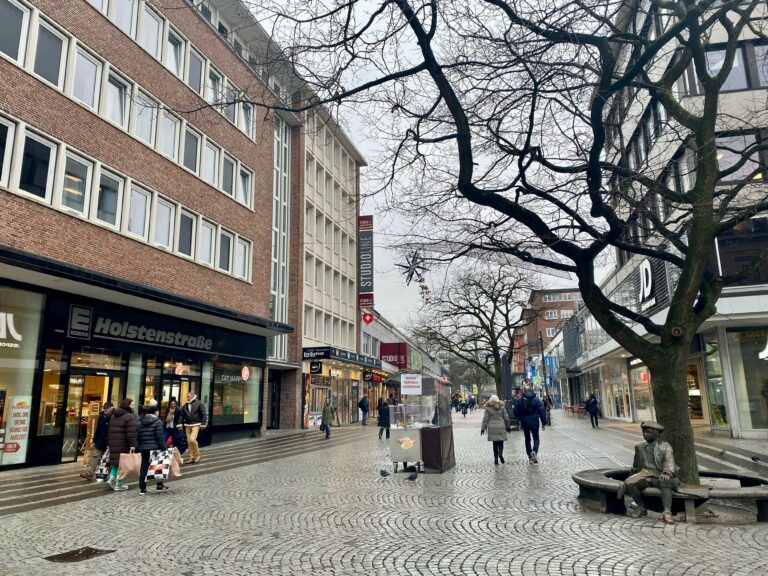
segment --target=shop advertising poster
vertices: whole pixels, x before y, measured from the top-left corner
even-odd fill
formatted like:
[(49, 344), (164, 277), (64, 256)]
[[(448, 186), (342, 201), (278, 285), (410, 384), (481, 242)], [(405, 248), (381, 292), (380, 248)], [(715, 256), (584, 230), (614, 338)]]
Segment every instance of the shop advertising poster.
[(6, 422), (6, 432), (2, 455), (2, 464), (4, 465), (24, 463), (26, 459), (27, 447), (31, 414), (31, 396), (15, 396), (10, 399), (9, 413)]
[(422, 395), (422, 374), (404, 373), (401, 376), (401, 395)]

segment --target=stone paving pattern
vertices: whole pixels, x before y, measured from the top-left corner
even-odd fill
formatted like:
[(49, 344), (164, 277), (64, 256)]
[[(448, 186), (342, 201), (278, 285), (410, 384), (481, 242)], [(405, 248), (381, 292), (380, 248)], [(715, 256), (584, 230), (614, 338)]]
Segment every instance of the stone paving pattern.
[[(420, 475), (412, 483), (403, 472), (382, 479), (379, 469), (392, 470), (385, 441), (377, 440), (375, 425), (357, 429), (357, 439), (326, 450), (310, 452), (227, 471), (174, 481), (169, 492), (140, 497), (135, 490), (9, 515), (0, 519), (0, 575), (76, 574), (192, 576), (205, 575), (361, 575), (365, 574), (496, 575), (768, 575), (768, 529), (764, 523), (730, 526), (681, 523), (667, 527), (654, 516), (642, 520), (603, 515), (582, 509), (570, 474), (595, 465), (590, 460), (627, 461), (640, 434), (629, 427), (592, 431), (588, 421), (566, 418), (556, 412), (555, 426), (542, 434), (541, 464), (530, 465), (524, 455), (522, 433), (513, 433), (505, 449), (506, 464), (494, 467), (490, 443), (479, 435), (481, 410), (465, 419), (454, 417), (457, 467), (441, 475)], [(84, 546), (113, 549), (114, 553), (74, 564), (52, 564), (43, 557)], [(736, 449), (765, 448), (765, 443), (728, 441)]]

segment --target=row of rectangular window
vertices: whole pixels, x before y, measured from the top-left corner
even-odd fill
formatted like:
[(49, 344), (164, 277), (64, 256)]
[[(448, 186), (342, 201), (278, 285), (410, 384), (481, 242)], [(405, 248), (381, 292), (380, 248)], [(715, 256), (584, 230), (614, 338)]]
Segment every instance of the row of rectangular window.
[(244, 280), (249, 280), (251, 272), (251, 242), (169, 200), (72, 149), (9, 119), (0, 116), (0, 184), (11, 190), (44, 202), (64, 212), (80, 217), (206, 265)]
[(314, 309), (309, 306), (304, 306), (303, 331), (303, 335), (309, 338), (346, 349), (350, 348), (354, 348), (354, 332), (355, 328), (353, 323), (349, 323), (341, 319)]
[[(734, 56), (731, 70), (721, 87), (720, 92), (729, 92), (755, 89), (768, 87), (768, 45), (756, 43), (742, 43), (737, 46)], [(678, 90), (680, 94), (686, 96), (703, 94), (703, 89), (695, 72), (693, 64), (690, 65), (682, 75), (678, 83)], [(705, 52), (708, 73), (713, 76), (717, 75), (725, 62), (726, 51), (724, 47), (711, 47)]]
[[(251, 171), (182, 119), (163, 109), (159, 103), (136, 85), (126, 80), (109, 65), (86, 50), (76, 41), (70, 43), (67, 36), (57, 31), (42, 19), (37, 17), (37, 44), (34, 50), (34, 73), (159, 152), (193, 172), (208, 183), (246, 206), (251, 207), (253, 178)], [(0, 0), (0, 52), (24, 67), (24, 38), (29, 27), (31, 11), (16, 0)], [(68, 67), (67, 44), (72, 46), (72, 63)], [(74, 69), (68, 77), (65, 73), (67, 69)]]
[(319, 259), (314, 258), (309, 255), (305, 255), (304, 276), (304, 281), (308, 285), (324, 291), (328, 295), (345, 303), (350, 304), (354, 303), (355, 290), (354, 281), (339, 271), (324, 263)]
[(316, 238), (317, 244), (315, 247), (315, 251), (321, 250), (323, 246), (332, 248), (333, 253), (338, 254), (346, 261), (351, 261), (354, 254), (354, 242), (353, 238), (336, 225), (330, 219), (326, 218), (320, 210), (315, 208), (308, 200), (305, 205), (305, 232), (310, 236)]
[[(554, 320), (558, 319), (558, 310), (546, 310), (544, 315), (545, 319), (550, 320)], [(570, 309), (560, 309), (559, 312), (559, 317), (562, 319), (570, 318), (574, 313), (574, 311)]]
[(115, 25), (132, 38), (151, 55), (165, 65), (168, 70), (183, 81), (195, 92), (220, 112), (234, 125), (250, 138), (254, 138), (254, 126), (253, 103), (243, 101), (246, 97), (198, 51), (177, 31), (172, 28), (169, 22), (151, 7), (149, 3), (143, 0), (88, 0), (94, 7), (108, 17)]

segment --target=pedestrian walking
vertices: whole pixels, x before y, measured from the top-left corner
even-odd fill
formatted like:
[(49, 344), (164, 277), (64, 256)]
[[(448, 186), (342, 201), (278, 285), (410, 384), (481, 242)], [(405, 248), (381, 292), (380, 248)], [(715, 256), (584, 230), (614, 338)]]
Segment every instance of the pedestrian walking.
[(505, 463), (503, 455), (504, 443), (507, 439), (507, 434), (511, 427), (511, 425), (507, 411), (504, 405), (500, 400), (497, 395), (492, 395), (485, 405), (485, 411), (481, 428), (481, 437), (484, 433), (488, 441), (492, 441), (494, 460), (494, 464)]
[[(514, 406), (514, 412), (515, 416), (521, 423), (525, 438), (525, 448), (530, 462), (534, 463), (538, 463), (538, 454), (540, 445), (539, 428), (539, 420), (541, 423), (542, 432), (546, 426), (546, 413), (543, 405), (531, 388), (530, 385), (526, 385), (522, 396), (517, 399)], [(531, 438), (533, 438), (533, 445), (531, 445)]]
[[(137, 448), (141, 455), (141, 465), (139, 475), (139, 495), (146, 495), (147, 491), (146, 486), (146, 478), (149, 467), (151, 450), (165, 450), (166, 446), (164, 440), (164, 422), (157, 416), (159, 407), (155, 404), (146, 406), (141, 409), (140, 421), (137, 433)], [(156, 486), (156, 491), (161, 492), (169, 489), (162, 481), (159, 481)]]
[(326, 398), (324, 404), (322, 412), (321, 431), (325, 431), (325, 438), (329, 440), (331, 433), (331, 425), (334, 419), (333, 410), (330, 398)]
[(593, 429), (598, 427), (598, 422), (599, 404), (595, 394), (591, 393), (585, 405), (585, 411), (589, 413), (590, 417), (590, 421)]
[(367, 395), (363, 395), (361, 399), (358, 404), (358, 406), (362, 413), (362, 417), (361, 421), (363, 426), (367, 425), (367, 421), (369, 412), (369, 403)]
[(388, 404), (391, 406), (397, 406), (398, 404), (398, 400), (393, 396), (395, 395), (391, 394), (389, 395)]
[(99, 414), (92, 440), (93, 445), (87, 470), (79, 475), (88, 480), (94, 480), (96, 470), (101, 460), (108, 445), (108, 438), (109, 422), (112, 416), (114, 409), (112, 402), (106, 401), (102, 407), (102, 412)]
[(186, 432), (186, 435), (190, 457), (189, 464), (195, 464), (200, 462), (200, 458), (199, 447), (197, 439), (200, 431), (205, 429), (207, 425), (208, 414), (204, 404), (198, 399), (194, 390), (187, 393), (187, 401), (181, 409), (181, 421), (176, 428), (179, 429), (183, 426)]
[(334, 414), (334, 419), (336, 426), (340, 426), (340, 421), (338, 409), (338, 395), (334, 393), (331, 397), (331, 402)]
[(387, 403), (382, 396), (379, 400), (377, 408), (377, 423), (379, 427), (379, 432), (378, 437), (382, 440), (383, 433), (386, 432), (386, 438), (390, 439), (390, 412), (388, 403)]
[(170, 439), (173, 446), (178, 446), (179, 431), (177, 429), (178, 424), (180, 423), (181, 415), (181, 411), (175, 398), (171, 398), (164, 418), (163, 431), (163, 437), (166, 447), (168, 444), (168, 440)]
[(122, 478), (117, 478), (118, 469), (120, 462), (120, 454), (134, 452), (137, 442), (136, 419), (133, 408), (133, 399), (125, 398), (120, 402), (119, 407), (115, 409), (109, 421), (108, 435), (109, 461), (111, 466), (108, 484), (114, 491), (123, 491), (129, 488)]
[(463, 417), (466, 417), (468, 410), (468, 401), (466, 397), (462, 397), (460, 402), (461, 410)]

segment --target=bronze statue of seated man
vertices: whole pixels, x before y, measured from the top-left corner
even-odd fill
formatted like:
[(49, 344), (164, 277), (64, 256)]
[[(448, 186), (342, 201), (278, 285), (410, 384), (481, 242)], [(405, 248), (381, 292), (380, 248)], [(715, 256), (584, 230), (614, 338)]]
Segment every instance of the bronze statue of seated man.
[(650, 486), (658, 488), (661, 492), (663, 508), (663, 521), (668, 524), (674, 524), (671, 508), (672, 504), (672, 493), (681, 485), (676, 476), (677, 470), (671, 445), (665, 442), (659, 442), (659, 436), (664, 430), (663, 426), (655, 422), (642, 422), (641, 426), (645, 442), (638, 443), (635, 447), (635, 452), (633, 464), (630, 474), (619, 491), (618, 496), (622, 500), (625, 492), (633, 499), (639, 508), (638, 517), (647, 516), (647, 509), (641, 491)]

